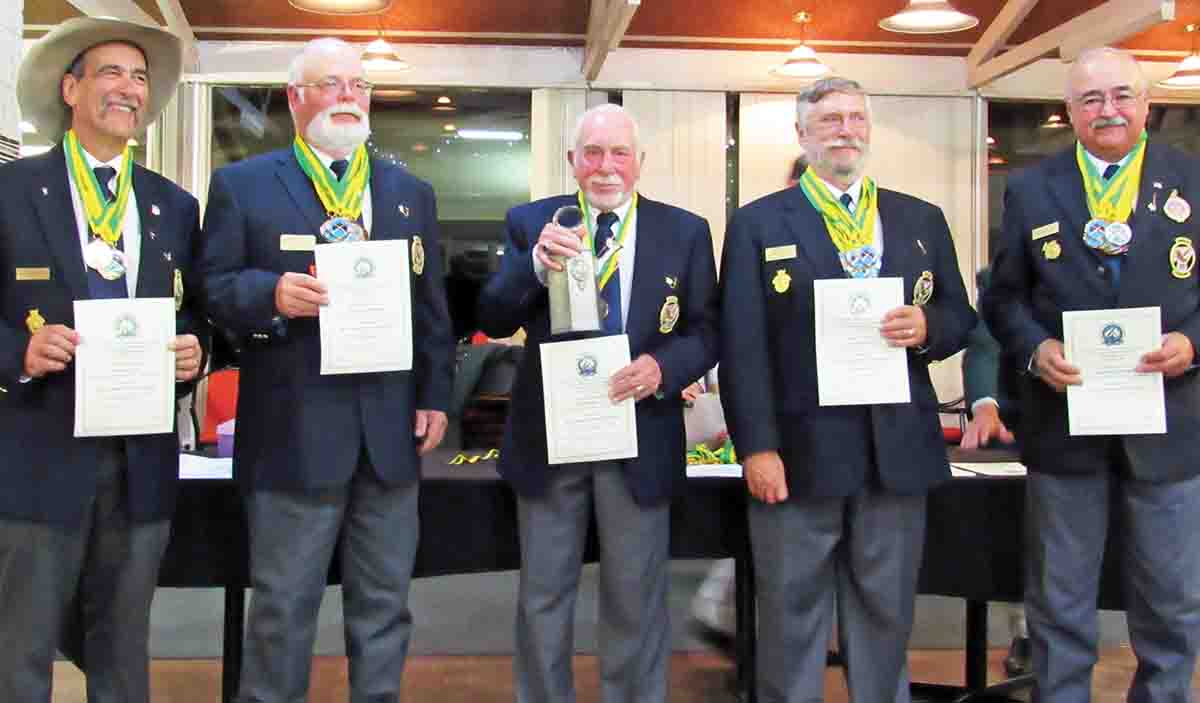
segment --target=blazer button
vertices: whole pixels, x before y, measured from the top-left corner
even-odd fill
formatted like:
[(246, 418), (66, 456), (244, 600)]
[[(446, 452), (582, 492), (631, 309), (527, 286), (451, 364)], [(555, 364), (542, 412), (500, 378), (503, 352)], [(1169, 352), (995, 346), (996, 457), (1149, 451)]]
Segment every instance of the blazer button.
[(1099, 275), (1103, 277), (1107, 276), (1107, 269), (1103, 265), (1099, 265), (1096, 270)]

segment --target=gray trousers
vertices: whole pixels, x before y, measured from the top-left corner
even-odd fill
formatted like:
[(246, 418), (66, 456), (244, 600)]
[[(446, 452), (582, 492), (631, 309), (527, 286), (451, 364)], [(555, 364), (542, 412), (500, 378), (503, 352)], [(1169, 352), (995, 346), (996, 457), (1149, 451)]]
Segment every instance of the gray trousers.
[(667, 600), (668, 581), (669, 503), (647, 508), (636, 505), (615, 462), (602, 462), (556, 466), (546, 495), (538, 499), (517, 498), (522, 564), (519, 587), (514, 666), (516, 696), (519, 703), (572, 703), (576, 700), (572, 669), (574, 611), (590, 515), (595, 511), (600, 549), (599, 586), (599, 620), (600, 700), (604, 703), (663, 703), (667, 700), (670, 633)]
[(65, 653), (85, 671), (88, 703), (149, 703), (148, 641), (150, 611), (161, 559), (169, 537), (169, 521), (134, 523), (128, 517), (124, 451), (116, 449), (101, 462), (98, 492), (79, 526), (68, 527), (17, 520), (0, 520), (0, 657), (0, 701), (7, 703), (50, 703), (55, 650), (60, 644)]
[(350, 690), (348, 698), (352, 703), (393, 703), (400, 699), (401, 678), (412, 630), (408, 594), (418, 540), (418, 482), (391, 488), (379, 482), (367, 465), (360, 465), (349, 485), (309, 494), (254, 491), (247, 500), (252, 588), (238, 701), (245, 703), (305, 703), (308, 694), (311, 660), (319, 610), (335, 545), (340, 541), (345, 638)]
[(855, 497), (826, 499), (794, 498), (772, 506), (750, 498), (749, 518), (758, 598), (758, 694), (762, 703), (794, 703), (823, 700), (827, 645), (836, 602), (840, 652), (845, 662), (850, 700), (854, 703), (905, 703), (909, 700), (906, 661), (907, 646), (912, 627), (916, 582), (923, 549), (926, 514), (926, 497), (890, 495), (867, 489)]
[(1085, 703), (1091, 699), (1092, 670), (1097, 658), (1099, 631), (1096, 603), (1111, 507), (1118, 506), (1123, 530), (1122, 570), (1130, 640), (1139, 664), (1127, 696), (1131, 703), (1188, 702), (1200, 635), (1200, 478), (1164, 483), (1151, 483), (1108, 473), (1077, 476), (1056, 476), (1030, 472), (1026, 488), (1027, 514), (1025, 596), (1035, 678), (1034, 701), (1045, 703)]

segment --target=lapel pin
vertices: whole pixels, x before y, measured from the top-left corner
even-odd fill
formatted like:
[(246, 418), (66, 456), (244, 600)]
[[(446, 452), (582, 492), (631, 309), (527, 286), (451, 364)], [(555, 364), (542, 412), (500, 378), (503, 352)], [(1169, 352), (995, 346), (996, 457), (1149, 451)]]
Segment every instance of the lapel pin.
[(1158, 208), (1157, 207), (1157, 197), (1158, 193), (1156, 191), (1153, 195), (1152, 201), (1147, 205), (1147, 209), (1152, 212), (1156, 212)]
[(678, 281), (675, 277), (671, 276), (665, 276), (665, 282), (668, 287), (674, 289), (678, 286)]
[(1163, 187), (1162, 181), (1161, 183), (1157, 181), (1153, 183), (1153, 187), (1156, 189), (1162, 189)]
[(927, 255), (927, 253), (922, 241), (918, 238), (916, 241), (916, 243), (920, 249), (923, 255)]
[(150, 230), (149, 235), (149, 236), (151, 240), (156, 240), (157, 236), (156, 232)]
[(408, 217), (410, 213), (410, 210), (406, 204), (401, 204), (398, 206), (398, 210), (404, 217)]
[(156, 204), (152, 204), (150, 210), (152, 215), (157, 216), (161, 214), (159, 206)]
[(48, 192), (49, 192), (47, 187), (42, 187), (41, 190), (43, 196), (48, 196)]
[(164, 251), (163, 254), (164, 259), (168, 262), (171, 262), (173, 259), (172, 252), (168, 251)]

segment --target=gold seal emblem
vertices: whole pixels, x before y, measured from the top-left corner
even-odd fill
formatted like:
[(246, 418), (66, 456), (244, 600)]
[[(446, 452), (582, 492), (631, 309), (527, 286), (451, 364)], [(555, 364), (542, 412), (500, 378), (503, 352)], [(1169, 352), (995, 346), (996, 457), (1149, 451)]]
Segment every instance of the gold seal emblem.
[(1196, 262), (1196, 253), (1190, 238), (1186, 237), (1176, 237), (1169, 253), (1171, 272), (1174, 277), (1182, 279), (1190, 277)]
[(1061, 254), (1061, 244), (1056, 240), (1051, 240), (1042, 245), (1042, 251), (1044, 258), (1048, 260), (1056, 260)]
[(25, 322), (30, 333), (34, 334), (44, 326), (46, 321), (40, 314), (38, 309), (30, 309)]
[(421, 237), (414, 234), (411, 247), (412, 269), (414, 274), (418, 275), (422, 275), (425, 264), (425, 253)]
[(671, 333), (679, 319), (680, 315), (680, 308), (678, 296), (667, 296), (660, 310), (660, 315), (659, 319), (660, 323), (659, 331), (663, 334), (667, 334)]
[(791, 278), (785, 269), (778, 269), (774, 275), (772, 283), (775, 292), (782, 294), (787, 292), (790, 287)]
[(913, 304), (919, 306), (927, 304), (932, 297), (934, 290), (934, 278), (931, 271), (926, 270), (922, 272), (920, 276), (914, 285), (912, 298)]
[(664, 281), (669, 288), (674, 289), (678, 286), (678, 279), (672, 276), (665, 276)]
[(180, 311), (182, 307), (184, 295), (184, 286), (182, 274), (180, 270), (176, 268), (174, 271), (173, 284), (173, 292), (176, 312)]

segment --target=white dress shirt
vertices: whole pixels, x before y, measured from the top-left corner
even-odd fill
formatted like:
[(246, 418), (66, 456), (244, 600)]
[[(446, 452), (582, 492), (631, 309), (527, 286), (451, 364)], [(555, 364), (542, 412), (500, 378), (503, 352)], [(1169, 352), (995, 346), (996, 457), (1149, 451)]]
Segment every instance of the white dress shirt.
[[(140, 261), (141, 227), (136, 195), (131, 188), (122, 228), (122, 246), (126, 261), (126, 272), (125, 279), (129, 297), (135, 297)], [(67, 172), (70, 185), (70, 191), (81, 249), (81, 254), (85, 252), (90, 239), (87, 217), (69, 166)], [(81, 147), (89, 169), (104, 166), (109, 166), (115, 169), (116, 174), (120, 174), (123, 166), (124, 152), (108, 162), (101, 162)], [(115, 175), (107, 184), (102, 184), (115, 194), (117, 179)]]
[[(372, 206), (371, 195), (370, 180), (369, 177), (365, 186), (362, 204), (362, 224), (368, 235), (371, 231), (372, 221)], [(320, 150), (309, 143), (310, 148), (319, 159), (328, 169), (336, 159)], [(350, 156), (353, 157), (353, 151)], [(319, 196), (318, 203), (320, 203)]]

